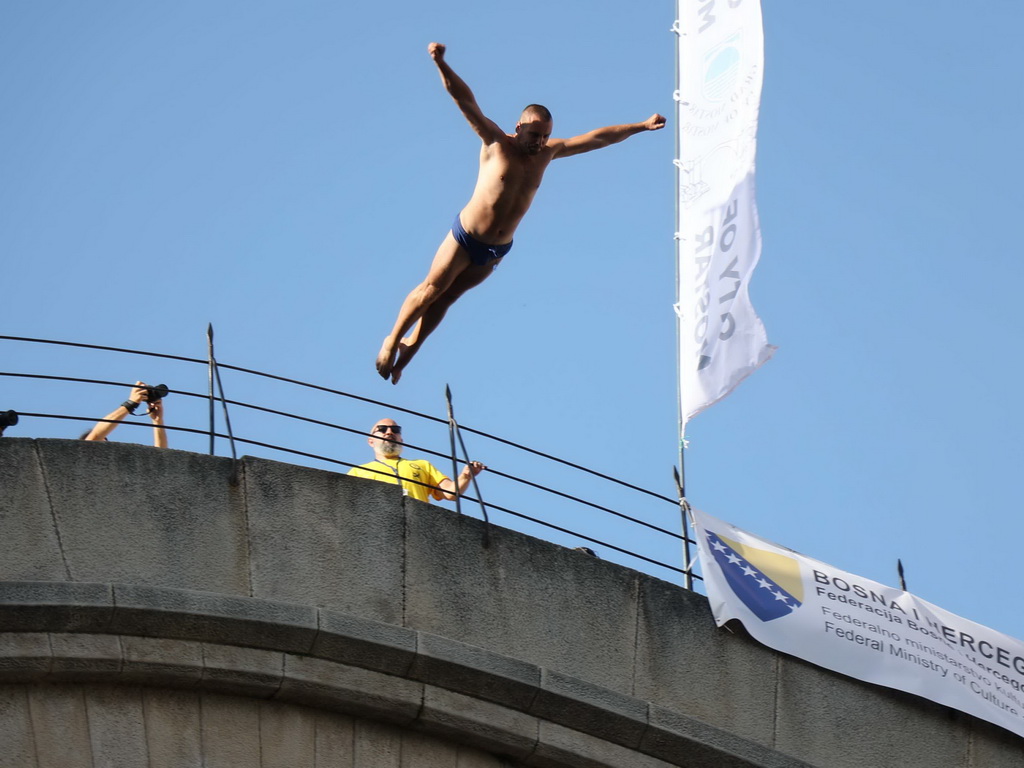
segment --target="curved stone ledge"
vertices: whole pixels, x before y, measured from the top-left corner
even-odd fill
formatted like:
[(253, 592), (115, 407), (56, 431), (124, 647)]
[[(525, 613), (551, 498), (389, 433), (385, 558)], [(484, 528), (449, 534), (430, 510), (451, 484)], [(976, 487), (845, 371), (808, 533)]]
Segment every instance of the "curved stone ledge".
[(447, 638), (314, 607), (165, 588), (59, 582), (0, 582), (0, 682), (95, 682), (196, 689), (311, 706), (410, 727), (519, 760), (528, 765), (581, 765), (655, 768), (668, 765), (793, 768), (807, 764), (698, 721), (600, 686)]

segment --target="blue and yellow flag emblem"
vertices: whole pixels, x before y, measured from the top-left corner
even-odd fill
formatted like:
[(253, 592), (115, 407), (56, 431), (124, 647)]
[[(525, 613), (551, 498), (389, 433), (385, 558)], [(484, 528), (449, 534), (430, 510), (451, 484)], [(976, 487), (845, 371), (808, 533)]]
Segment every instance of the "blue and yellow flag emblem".
[(804, 593), (798, 560), (772, 551), (755, 548), (723, 537), (711, 531), (706, 531), (709, 548), (731, 589), (758, 618), (766, 622), (789, 614), (802, 604)]

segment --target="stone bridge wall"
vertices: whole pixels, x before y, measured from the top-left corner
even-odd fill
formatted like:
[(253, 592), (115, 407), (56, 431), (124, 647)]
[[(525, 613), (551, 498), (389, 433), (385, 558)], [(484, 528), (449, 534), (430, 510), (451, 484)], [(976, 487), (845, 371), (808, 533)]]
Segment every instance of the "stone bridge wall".
[(705, 597), (638, 572), (495, 526), (486, 547), (482, 521), (405, 498), (398, 487), (260, 459), (242, 458), (234, 485), (231, 460), (127, 444), (2, 438), (0, 450), (0, 767), (147, 766), (414, 768), (490, 768), (500, 766), (576, 766), (622, 768), (793, 766), (934, 768), (1024, 766), (1021, 739), (995, 726), (910, 695), (858, 682), (771, 651), (743, 636), (715, 628)]

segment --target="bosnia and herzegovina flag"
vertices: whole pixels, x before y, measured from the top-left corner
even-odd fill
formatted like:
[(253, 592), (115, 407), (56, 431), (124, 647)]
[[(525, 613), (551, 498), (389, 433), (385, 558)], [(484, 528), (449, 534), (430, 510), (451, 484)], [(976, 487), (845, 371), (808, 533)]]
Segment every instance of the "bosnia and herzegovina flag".
[[(704, 538), (702, 552), (707, 552), (716, 564), (729, 588), (756, 617), (765, 622), (773, 620), (789, 614), (801, 605), (804, 597), (803, 586), (798, 560), (786, 555), (740, 542), (737, 536), (726, 537), (724, 529), (717, 531), (706, 525), (698, 525), (698, 534)], [(707, 580), (708, 563), (703, 569)]]

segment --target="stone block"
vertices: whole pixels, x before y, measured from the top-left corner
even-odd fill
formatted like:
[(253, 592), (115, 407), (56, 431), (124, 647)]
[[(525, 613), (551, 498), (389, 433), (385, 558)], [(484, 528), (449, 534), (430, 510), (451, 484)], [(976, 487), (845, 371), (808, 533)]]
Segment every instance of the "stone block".
[(516, 764), (498, 756), (476, 750), (461, 749), (459, 752), (458, 768), (514, 768), (519, 768)]
[(250, 593), (243, 492), (240, 485), (231, 486), (232, 460), (173, 450), (157, 450), (149, 446), (126, 443), (44, 439), (36, 440), (70, 580), (109, 583), (126, 583), (246, 595)]
[(38, 768), (94, 768), (84, 687), (71, 685), (33, 686), (29, 688), (29, 708), (36, 748)]
[(780, 667), (775, 748), (813, 764), (828, 764), (830, 768), (860, 768), (866, 765), (898, 765), (902, 768), (928, 768), (962, 765), (969, 750), (969, 729), (953, 727), (958, 714), (951, 709), (910, 694), (856, 681), (791, 657), (780, 658)]
[(958, 717), (961, 721), (957, 725), (969, 728), (971, 732), (970, 751), (965, 760), (965, 765), (989, 768), (1020, 768), (1024, 763), (1021, 737), (996, 725), (963, 714)]
[(21, 581), (52, 580), (56, 581), (68, 579), (69, 573), (65, 565), (46, 487), (46, 483), (34, 440), (4, 437), (0, 441), (0, 513), (0, 539), (4, 547), (4, 556), (0, 560), (0, 580)]
[[(777, 679), (776, 664), (777, 654), (752, 640), (745, 634), (733, 634), (728, 629), (716, 627), (706, 597), (648, 576), (640, 578), (640, 619), (637, 634), (636, 688), (633, 695), (700, 721), (711, 723), (744, 738), (770, 746), (774, 736)], [(727, 690), (730, 695), (710, 695)]]
[(356, 768), (354, 761), (354, 719), (344, 714), (316, 709), (314, 710), (316, 718), (315, 738), (316, 750), (316, 760), (314, 768)]
[(404, 731), (402, 735), (401, 756), (401, 768), (467, 768), (465, 761), (460, 764), (460, 752), (464, 751), (456, 743), (446, 742), (415, 731)]
[(539, 733), (539, 722), (536, 717), (502, 706), (431, 686), (426, 686), (422, 711), (416, 725), (433, 735), (456, 742), (468, 744), (483, 750), (518, 759), (524, 758), (531, 754), (537, 744)]
[(143, 690), (146, 731), (150, 762), (146, 768), (204, 768), (201, 738), (200, 693), (193, 691), (147, 689)]
[(398, 488), (330, 472), (245, 457), (245, 481), (252, 565), (253, 595), (264, 599), (309, 604), (392, 624), (401, 624), (402, 604), (396, 597), (402, 594), (403, 518)]
[(598, 736), (608, 741), (634, 748), (638, 746), (647, 726), (647, 702), (627, 696), (582, 680), (545, 669), (542, 673), (541, 687), (530, 709), (531, 714), (582, 732)]
[(281, 603), (227, 595), (128, 585), (114, 585), (116, 606), (110, 626), (112, 630), (120, 633), (195, 640), (229, 645), (252, 646), (276, 650), (304, 653), (309, 651), (316, 636), (317, 624), (316, 609), (310, 606)]
[(130, 687), (92, 686), (87, 688), (86, 697), (93, 762), (93, 766), (149, 766), (142, 701), (142, 689)]
[(284, 669), (284, 654), (274, 651), (203, 643), (203, 674), (200, 683), (201, 687), (221, 693), (258, 698), (269, 698), (276, 694), (281, 685)]
[(355, 723), (354, 756), (354, 764), (359, 768), (370, 766), (374, 768), (401, 768), (402, 742), (402, 731), (384, 724), (365, 719), (357, 719)]
[(679, 764), (669, 763), (593, 736), (553, 723), (541, 721), (539, 743), (534, 753), (524, 761), (526, 765), (544, 768), (563, 768), (568, 765), (577, 768), (679, 768)]
[(649, 715), (649, 726), (641, 743), (641, 750), (645, 753), (674, 764), (684, 764), (689, 768), (812, 768), (809, 764), (722, 730), (663, 708), (652, 706)]
[(0, 760), (0, 768), (25, 768), (25, 766), (36, 766), (37, 762), (31, 722), (29, 714), (28, 690), (24, 685), (0, 685)]
[(204, 756), (204, 766), (223, 766), (227, 768), (260, 766), (259, 701), (233, 696), (226, 696), (204, 692), (201, 696), (201, 740)]
[(486, 648), (498, 654), (562, 672), (623, 693), (631, 693), (637, 617), (636, 578), (634, 571), (499, 527), (490, 525), (490, 547), (482, 547), (484, 522), (437, 507), (409, 503), (407, 521), (406, 626), (440, 636), (455, 637), (466, 644)]
[(295, 768), (299, 766), (314, 767), (316, 758), (316, 748), (315, 732), (316, 710), (278, 702), (267, 701), (260, 704), (260, 729), (261, 759), (260, 768)]
[(203, 674), (204, 665), (202, 644), (194, 641), (130, 636), (121, 636), (123, 660), (120, 680), (124, 682), (190, 688), (198, 684)]
[(422, 685), (403, 678), (311, 657), (285, 655), (285, 677), (277, 698), (306, 706), (319, 707), (406, 725), (418, 715), (422, 700)]
[(52, 664), (52, 653), (48, 633), (18, 633), (0, 633), (0, 679), (6, 683), (41, 679), (48, 675)]
[(119, 637), (114, 635), (63, 633), (52, 633), (50, 637), (52, 655), (51, 676), (58, 680), (81, 682), (91, 681), (98, 682), (108, 682), (118, 675), (122, 668), (123, 656)]
[(343, 663), (398, 675), (406, 675), (416, 655), (416, 633), (410, 629), (321, 608), (319, 612), (319, 630), (311, 652), (315, 656)]
[(409, 675), (428, 684), (441, 687), (524, 711), (529, 710), (537, 694), (541, 680), (541, 669), (534, 665), (444, 637), (419, 631), (416, 658)]
[(52, 632), (102, 632), (107, 630), (113, 613), (113, 595), (111, 586), (107, 584), (62, 582), (56, 581), (14, 582), (0, 582), (0, 627), (3, 631)]

